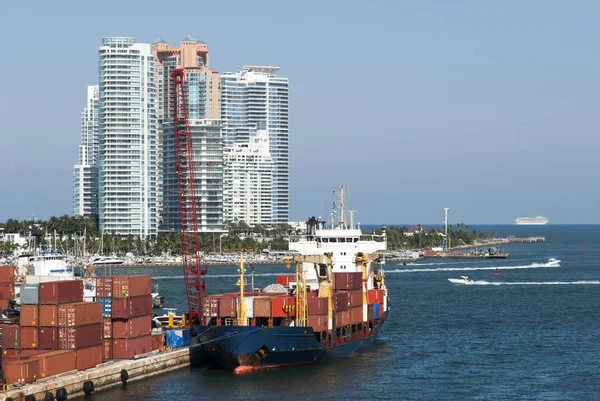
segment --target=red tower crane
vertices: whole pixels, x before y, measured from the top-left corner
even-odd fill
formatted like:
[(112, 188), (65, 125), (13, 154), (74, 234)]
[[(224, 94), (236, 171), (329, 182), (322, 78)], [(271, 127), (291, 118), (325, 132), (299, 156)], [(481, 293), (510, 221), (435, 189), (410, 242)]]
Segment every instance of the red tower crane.
[(177, 69), (172, 72), (171, 77), (174, 89), (173, 96), (174, 112), (173, 116), (174, 132), (174, 150), (177, 182), (178, 186), (178, 207), (180, 222), (180, 232), (184, 274), (190, 319), (191, 323), (204, 325), (202, 310), (202, 304), (206, 295), (206, 288), (204, 276), (208, 272), (200, 266), (200, 245), (198, 231), (196, 194), (195, 190), (192, 143), (188, 120), (188, 113), (186, 101), (185, 78), (185, 73), (183, 69)]

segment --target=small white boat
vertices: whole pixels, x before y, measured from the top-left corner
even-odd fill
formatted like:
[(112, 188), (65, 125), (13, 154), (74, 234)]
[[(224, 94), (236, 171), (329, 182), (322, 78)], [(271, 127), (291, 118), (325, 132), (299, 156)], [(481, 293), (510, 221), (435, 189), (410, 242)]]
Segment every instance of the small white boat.
[(555, 258), (549, 258), (546, 264), (548, 266), (560, 266), (560, 263), (562, 261)]
[(95, 266), (116, 265), (120, 265), (124, 263), (124, 260), (116, 257), (101, 257), (91, 261), (91, 265)]
[(461, 278), (460, 279), (454, 278), (448, 278), (449, 281), (454, 284), (473, 284), (474, 282), (475, 281), (471, 280), (466, 276), (461, 276)]

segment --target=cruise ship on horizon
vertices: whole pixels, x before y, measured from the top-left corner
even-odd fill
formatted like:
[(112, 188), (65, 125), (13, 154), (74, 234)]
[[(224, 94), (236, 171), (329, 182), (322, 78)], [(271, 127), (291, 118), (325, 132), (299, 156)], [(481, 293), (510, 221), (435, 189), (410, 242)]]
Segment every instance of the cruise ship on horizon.
[(519, 225), (544, 225), (548, 223), (549, 221), (546, 217), (538, 215), (539, 216), (531, 217), (525, 216), (514, 219), (514, 224)]

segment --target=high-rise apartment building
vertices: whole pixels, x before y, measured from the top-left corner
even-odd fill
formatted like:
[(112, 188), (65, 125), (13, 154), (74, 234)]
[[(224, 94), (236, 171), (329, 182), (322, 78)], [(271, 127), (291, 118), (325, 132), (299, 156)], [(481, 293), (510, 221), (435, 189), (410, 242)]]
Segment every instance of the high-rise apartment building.
[(77, 216), (85, 216), (98, 215), (98, 172), (97, 168), (98, 148), (98, 117), (99, 89), (97, 85), (87, 87), (87, 97), (86, 106), (81, 116), (81, 143), (79, 147), (79, 163), (74, 167), (73, 186), (73, 213)]
[(156, 202), (157, 170), (157, 63), (150, 44), (136, 43), (135, 38), (121, 37), (104, 38), (99, 50), (99, 153), (98, 160), (99, 204), (99, 224), (101, 232), (135, 236), (143, 238), (157, 235), (157, 206)]
[(271, 224), (273, 219), (272, 195), (273, 171), (273, 164), (269, 148), (268, 133), (264, 130), (259, 130), (250, 138), (249, 142), (237, 143), (225, 149), (225, 163), (227, 167), (225, 171), (224, 188), (225, 198), (229, 200), (225, 204), (225, 219), (233, 222), (242, 221), (251, 226), (267, 224)]
[[(272, 185), (271, 191), (272, 197), (272, 224), (287, 224), (289, 217), (289, 135), (288, 92), (289, 82), (287, 78), (277, 77), (275, 74), (279, 67), (265, 66), (245, 66), (242, 71), (235, 73), (223, 73), (220, 78), (220, 116), (223, 121), (223, 137), (228, 148), (240, 143), (249, 143), (254, 132), (258, 130), (266, 130), (268, 134), (270, 152), (273, 164)], [(225, 198), (226, 204), (234, 200)]]
[(209, 53), (205, 43), (186, 36), (180, 43), (180, 47), (169, 47), (165, 41), (159, 39), (153, 43), (152, 50), (158, 62), (157, 77), (159, 100), (158, 99), (159, 143), (161, 147), (159, 165), (160, 176), (158, 182), (161, 208), (159, 231), (179, 231), (179, 221), (177, 197), (177, 185), (175, 173), (173, 136), (173, 83), (170, 74), (176, 69), (182, 68), (185, 72), (184, 82), (190, 130), (192, 141), (196, 187), (198, 225), (201, 232), (220, 232), (224, 231), (223, 210), (223, 143), (221, 130), (222, 126), (218, 120), (219, 110), (218, 72), (209, 70)]

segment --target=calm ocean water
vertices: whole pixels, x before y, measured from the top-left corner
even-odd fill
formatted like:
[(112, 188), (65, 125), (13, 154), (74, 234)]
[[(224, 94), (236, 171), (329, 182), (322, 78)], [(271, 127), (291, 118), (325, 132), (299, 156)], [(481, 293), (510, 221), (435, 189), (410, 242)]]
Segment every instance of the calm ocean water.
[[(409, 264), (387, 263), (386, 282), (390, 290), (392, 309), (378, 347), (356, 353), (348, 358), (322, 365), (284, 369), (239, 376), (223, 371), (204, 368), (185, 369), (121, 388), (95, 394), (87, 399), (97, 401), (138, 400), (290, 400), (354, 399), (401, 400), (600, 400), (600, 225), (548, 225), (544, 226), (473, 226), (478, 231), (495, 231), (499, 236), (514, 235), (520, 236), (541, 235), (551, 237), (544, 243), (511, 245), (503, 247), (511, 256), (504, 260), (429, 260)], [(128, 269), (113, 269), (113, 274), (151, 274), (160, 291), (166, 298), (166, 306), (184, 310), (186, 304), (182, 270), (176, 268)], [(234, 290), (236, 267), (209, 267), (208, 293)], [(275, 274), (287, 272), (285, 266), (255, 266), (257, 288), (273, 282)], [(470, 286), (451, 285), (447, 278), (461, 275), (488, 282), (484, 285)], [(562, 259), (561, 267), (541, 267), (549, 257)], [(498, 277), (492, 276), (497, 266), (501, 270)]]

